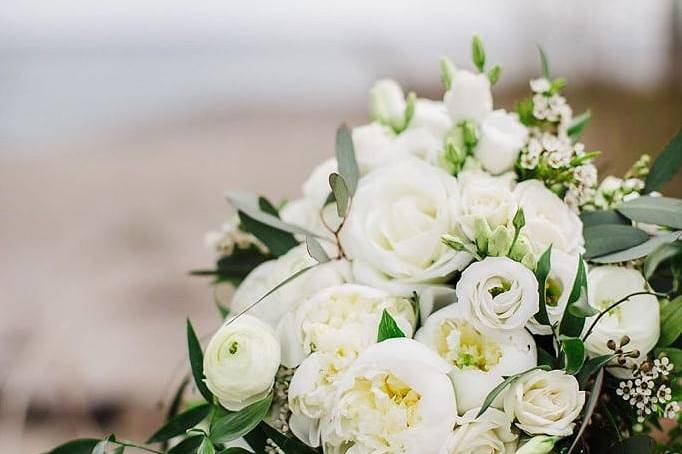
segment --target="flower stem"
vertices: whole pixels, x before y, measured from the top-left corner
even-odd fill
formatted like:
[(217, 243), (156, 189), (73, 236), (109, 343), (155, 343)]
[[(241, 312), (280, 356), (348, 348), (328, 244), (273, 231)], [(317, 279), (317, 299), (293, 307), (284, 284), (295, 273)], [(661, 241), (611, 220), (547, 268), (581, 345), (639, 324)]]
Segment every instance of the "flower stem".
[(588, 329), (584, 336), (583, 335), (582, 341), (585, 342), (603, 316), (621, 304), (627, 301), (632, 297), (642, 295), (647, 295), (660, 296), (660, 294), (655, 292), (645, 291), (638, 291), (640, 292), (635, 292), (624, 297), (607, 307), (606, 309), (599, 313)]

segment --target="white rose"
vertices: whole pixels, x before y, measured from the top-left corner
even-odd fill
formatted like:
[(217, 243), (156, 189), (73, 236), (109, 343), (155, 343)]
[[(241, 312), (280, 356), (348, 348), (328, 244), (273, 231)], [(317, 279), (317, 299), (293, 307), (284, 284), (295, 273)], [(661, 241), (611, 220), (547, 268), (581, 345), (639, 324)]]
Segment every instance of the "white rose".
[[(550, 272), (545, 283), (546, 309), (549, 321), (553, 325), (561, 320), (565, 311), (572, 288), (577, 272), (579, 256), (571, 256), (559, 250), (551, 250)], [(533, 334), (544, 335), (549, 335), (553, 332), (549, 326), (538, 323), (536, 319), (532, 318), (528, 324), (528, 328)]]
[(457, 222), (457, 181), (452, 176), (419, 160), (407, 158), (376, 171), (361, 179), (345, 226), (341, 232), (341, 243), (353, 261), (353, 271), (357, 281), (374, 287), (385, 288), (394, 294), (409, 296), (420, 284), (439, 283), (444, 281), (456, 271), (464, 268), (471, 258), (469, 254), (452, 250), (442, 243), (441, 236), (454, 230)]
[(470, 120), (479, 121), (492, 111), (493, 103), (491, 91), (491, 86), (489, 80), (485, 74), (477, 74), (463, 70), (457, 70), (453, 75), (450, 89), (444, 94), (444, 102), (454, 123), (457, 123), (464, 120)]
[(343, 445), (355, 454), (366, 454), (378, 452), (399, 452), (407, 454), (436, 454), (446, 441), (454, 425), (457, 414), (455, 395), (447, 373), (450, 366), (425, 346), (411, 339), (401, 338), (387, 340), (371, 346), (363, 352), (349, 370), (339, 379), (331, 415), (323, 422), (322, 437), (326, 447), (339, 449)]
[(383, 79), (376, 82), (370, 90), (369, 99), (369, 110), (371, 118), (385, 124), (393, 125), (397, 126), (401, 125), (405, 117), (406, 101), (404, 93), (402, 89), (398, 83), (391, 79)]
[(513, 169), (520, 150), (526, 141), (528, 134), (526, 127), (519, 121), (517, 113), (508, 113), (504, 110), (496, 110), (484, 118), (480, 124), (480, 138), (474, 150), (474, 155), (481, 163), (484, 169), (496, 175)]
[(463, 304), (455, 303), (436, 312), (426, 319), (424, 324), (416, 334), (414, 339), (426, 345), (453, 366), (449, 373), (454, 383), (459, 412), (464, 412), (482, 405), (485, 398), (493, 388), (502, 382), (505, 377), (525, 371), (537, 365), (537, 355), (535, 343), (531, 335), (522, 328), (510, 331), (494, 331), (489, 334), (482, 333), (465, 320)]
[(584, 250), (584, 240), (582, 232), (583, 226), (579, 217), (555, 194), (550, 190), (539, 180), (528, 180), (517, 184), (514, 193), (519, 205), (523, 208), (526, 222), (522, 231), (526, 235), (537, 254), (544, 252), (549, 245), (553, 244), (553, 250), (560, 250), (571, 255), (581, 254)]
[(524, 375), (512, 384), (506, 392), (504, 399), (504, 411), (510, 418), (518, 420), (516, 426), (530, 434), (543, 434), (561, 436), (567, 436), (573, 433), (574, 421), (579, 415), (585, 402), (585, 392), (579, 390), (579, 386), (575, 377), (560, 370), (545, 371), (541, 370), (535, 370)]
[[(614, 353), (606, 344), (612, 339), (619, 347), (623, 337), (627, 335), (631, 341), (622, 347), (624, 352), (639, 350), (638, 358), (627, 358), (626, 367), (630, 368), (644, 360), (647, 353), (657, 344), (660, 333), (660, 324), (659, 303), (654, 295), (638, 295), (621, 304), (602, 317), (591, 334), (587, 338), (585, 344), (590, 357)], [(602, 311), (612, 304), (632, 293), (650, 290), (641, 272), (632, 269), (615, 266), (601, 266), (591, 269), (588, 275), (588, 302), (595, 308)], [(626, 368), (614, 367), (606, 367), (607, 371), (620, 378), (631, 377), (631, 371)], [(586, 320), (585, 331), (594, 322), (596, 316)]]
[(527, 321), (538, 311), (539, 305), (538, 283), (533, 273), (523, 265), (506, 257), (488, 257), (481, 261), (470, 265), (463, 273), (456, 287), (456, 292), (459, 303), (464, 305), (465, 314), (468, 320), (481, 331), (489, 332), (495, 330), (515, 330), (524, 327)]
[(456, 421), (458, 425), (438, 454), (477, 454), (481, 453), (492, 454), (511, 454), (515, 452), (518, 436), (511, 429), (511, 420), (502, 412), (493, 408), (487, 409), (485, 413), (476, 419), (476, 415), (480, 409), (476, 408), (468, 411)]
[(459, 217), (460, 226), (463, 232), (469, 240), (475, 241), (476, 220), (484, 219), (492, 231), (497, 227), (510, 225), (512, 219), (517, 210), (517, 203), (511, 191), (511, 180), (508, 176), (493, 177), (482, 171), (470, 171), (462, 171), (458, 176), (458, 180), (460, 187), (460, 199), (461, 213)]
[(356, 157), (361, 174), (364, 175), (385, 165), (391, 162), (396, 158), (396, 154), (394, 144), (395, 133), (389, 128), (377, 122), (374, 122), (369, 124), (353, 128), (352, 133), (352, 138)]
[(205, 382), (210, 391), (217, 397), (222, 406), (231, 411), (237, 411), (266, 397), (272, 388), (275, 376), (280, 364), (280, 346), (271, 327), (251, 315), (245, 314), (232, 322), (228, 321), (219, 328), (207, 346), (204, 357)]
[(294, 326), (296, 343), (282, 346), (296, 351), (290, 352), (291, 358), (303, 358), (313, 352), (331, 353), (342, 356), (354, 356), (376, 341), (378, 328), (384, 309), (388, 311), (405, 334), (411, 338), (417, 317), (412, 303), (407, 298), (393, 297), (384, 291), (357, 284), (344, 284), (321, 290), (301, 304), (296, 311)]

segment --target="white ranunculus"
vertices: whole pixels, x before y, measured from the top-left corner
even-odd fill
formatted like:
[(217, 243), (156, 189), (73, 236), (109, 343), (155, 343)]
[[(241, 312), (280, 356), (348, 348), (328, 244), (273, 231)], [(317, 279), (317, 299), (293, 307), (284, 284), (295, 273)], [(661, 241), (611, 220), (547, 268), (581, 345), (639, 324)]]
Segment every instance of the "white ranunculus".
[(341, 232), (341, 243), (353, 261), (353, 272), (357, 282), (389, 290), (392, 294), (408, 296), (422, 284), (442, 283), (455, 272), (464, 268), (472, 258), (469, 254), (452, 250), (442, 243), (441, 236), (456, 229), (458, 208), (458, 189), (456, 179), (445, 172), (416, 159), (405, 159), (382, 168), (361, 179), (345, 226)]
[(493, 177), (482, 171), (462, 171), (458, 176), (458, 180), (460, 188), (460, 198), (461, 212), (459, 219), (461, 230), (469, 240), (475, 241), (476, 220), (484, 219), (492, 231), (499, 226), (509, 226), (517, 209), (517, 203), (511, 191), (511, 180), (507, 176)]
[(450, 366), (425, 346), (411, 339), (400, 338), (387, 340), (371, 346), (362, 353), (356, 361), (339, 379), (331, 413), (322, 426), (322, 441), (333, 452), (342, 446), (355, 454), (366, 454), (380, 452), (398, 452), (406, 454), (436, 454), (446, 441), (454, 425), (457, 414), (455, 395), (447, 372)]
[(481, 408), (476, 408), (466, 412), (462, 417), (458, 418), (457, 425), (446, 443), (441, 449), (439, 454), (511, 454), (515, 452), (518, 440), (518, 435), (511, 431), (511, 420), (501, 411), (490, 407), (484, 414), (477, 418), (475, 417)]
[[(623, 337), (628, 336), (630, 341), (621, 348), (625, 352), (637, 350), (640, 355), (636, 358), (627, 358), (626, 367), (630, 368), (641, 362), (658, 341), (660, 333), (659, 303), (655, 295), (638, 295), (621, 304), (602, 317), (586, 340), (586, 347), (590, 357), (614, 353), (606, 344), (612, 339), (619, 347)], [(632, 269), (615, 266), (601, 266), (591, 269), (588, 275), (588, 298), (589, 304), (601, 311), (617, 301), (633, 293), (650, 290), (641, 272)], [(620, 378), (631, 377), (631, 370), (619, 367), (606, 367), (607, 371)], [(585, 330), (590, 326), (596, 317), (586, 319)]]
[(302, 358), (314, 352), (331, 353), (342, 356), (355, 356), (370, 345), (376, 342), (378, 327), (384, 310), (388, 311), (405, 334), (411, 338), (416, 320), (416, 314), (412, 303), (406, 298), (394, 297), (384, 291), (357, 284), (343, 284), (321, 290), (299, 305), (295, 315), (294, 332), (297, 342), (293, 344), (283, 345), (283, 349), (291, 349), (290, 358)]
[(451, 83), (451, 88), (444, 94), (444, 102), (454, 123), (466, 120), (480, 121), (492, 111), (493, 104), (490, 81), (485, 74), (477, 74), (464, 70), (457, 70), (453, 75)]
[(511, 418), (517, 420), (516, 426), (530, 434), (542, 434), (560, 436), (567, 436), (573, 433), (574, 420), (579, 416), (585, 402), (585, 392), (579, 390), (579, 386), (575, 377), (560, 370), (545, 371), (541, 370), (535, 370), (524, 375), (512, 384), (506, 392), (504, 399), (504, 411)]
[(413, 129), (425, 129), (433, 136), (441, 140), (450, 129), (452, 126), (452, 121), (449, 116), (447, 107), (441, 101), (437, 101), (421, 98), (416, 100), (414, 114), (408, 126), (408, 130)]
[(369, 99), (369, 110), (371, 118), (384, 124), (399, 125), (404, 121), (406, 105), (406, 100), (403, 90), (397, 82), (391, 79), (381, 79), (376, 82), (370, 90)]
[(493, 112), (482, 120), (480, 124), (480, 138), (474, 150), (474, 155), (480, 162), (485, 170), (493, 174), (497, 175), (513, 169), (518, 155), (528, 136), (528, 129), (519, 121), (517, 113), (509, 113), (502, 109)]
[(280, 365), (280, 346), (271, 327), (251, 315), (245, 314), (237, 319), (225, 322), (212, 337), (205, 351), (203, 364), (206, 384), (209, 389), (218, 399), (222, 406), (231, 411), (237, 411), (266, 397), (272, 388), (275, 376)]
[[(302, 301), (311, 296), (321, 289), (351, 281), (350, 265), (346, 261), (340, 260), (335, 260), (317, 266), (291, 281), (250, 309), (249, 313), (268, 323), (273, 329), (277, 328), (284, 315), (294, 311)], [(299, 245), (275, 260), (265, 262), (254, 269), (239, 286), (235, 292), (230, 306), (233, 313), (238, 313), (249, 307), (265, 294), (283, 281), (302, 269), (313, 265), (317, 263), (308, 253), (305, 245)]]
[[(547, 278), (545, 287), (546, 303), (546, 308), (549, 321), (553, 325), (562, 319), (577, 272), (579, 256), (571, 256), (559, 250), (552, 250), (551, 255), (550, 272)], [(550, 335), (552, 332), (551, 327), (538, 323), (534, 317), (528, 324), (528, 328), (533, 334), (544, 335)]]
[(519, 205), (523, 208), (526, 222), (522, 231), (526, 235), (537, 254), (541, 254), (551, 243), (554, 250), (560, 250), (571, 255), (578, 255), (584, 251), (584, 240), (582, 232), (583, 225), (579, 217), (555, 194), (551, 191), (539, 180), (528, 180), (517, 184), (514, 193)]
[(496, 330), (515, 330), (524, 327), (530, 318), (538, 311), (539, 305), (538, 283), (533, 273), (523, 265), (506, 257), (488, 257), (483, 260), (469, 266), (463, 273), (456, 287), (456, 293), (459, 304), (463, 304), (467, 319), (479, 330), (489, 332)]
[[(464, 412), (482, 405), (485, 398), (493, 388), (502, 382), (505, 377), (525, 371), (537, 365), (537, 356), (535, 343), (531, 335), (522, 328), (509, 331), (496, 331), (486, 334), (479, 331), (465, 319), (465, 313), (463, 304), (455, 303), (436, 312), (426, 319), (423, 325), (415, 336), (416, 340), (426, 345), (453, 366), (449, 373), (454, 383), (459, 412)], [(501, 399), (492, 404), (496, 406), (501, 405)]]

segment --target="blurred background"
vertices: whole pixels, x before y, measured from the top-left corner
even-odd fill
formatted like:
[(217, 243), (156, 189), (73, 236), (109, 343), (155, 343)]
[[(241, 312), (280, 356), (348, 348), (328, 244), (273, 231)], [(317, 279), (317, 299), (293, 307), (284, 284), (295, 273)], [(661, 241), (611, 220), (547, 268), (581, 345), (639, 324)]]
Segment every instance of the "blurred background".
[[(298, 195), (300, 183), (317, 163), (333, 153), (334, 130), (344, 120), (354, 126), (366, 121), (367, 91), (375, 79), (390, 75), (425, 97), (441, 97), (437, 57), (448, 54), (458, 65), (470, 67), (470, 38), (475, 32), (483, 38), (489, 61), (505, 67), (495, 91), (497, 105), (508, 107), (527, 93), (527, 79), (539, 74), (538, 43), (548, 52), (553, 74), (568, 78), (567, 96), (577, 114), (590, 107), (594, 117), (583, 138), (589, 150), (602, 150), (600, 172), (622, 174), (642, 152), (657, 154), (682, 124), (682, 1), (477, 1), (391, 0), (327, 2), (142, 0), (5, 0), (0, 3), (0, 354), (0, 453), (38, 453), (67, 438), (116, 432), (119, 437), (144, 440), (162, 419), (161, 403), (167, 401), (185, 366), (185, 317), (190, 316), (201, 334), (210, 332), (219, 324), (207, 280), (187, 276), (190, 269), (210, 266), (214, 257), (203, 245), (204, 232), (216, 228), (230, 213), (222, 194), (230, 187), (259, 192), (276, 199)], [(682, 196), (680, 177), (666, 187), (669, 194)]]

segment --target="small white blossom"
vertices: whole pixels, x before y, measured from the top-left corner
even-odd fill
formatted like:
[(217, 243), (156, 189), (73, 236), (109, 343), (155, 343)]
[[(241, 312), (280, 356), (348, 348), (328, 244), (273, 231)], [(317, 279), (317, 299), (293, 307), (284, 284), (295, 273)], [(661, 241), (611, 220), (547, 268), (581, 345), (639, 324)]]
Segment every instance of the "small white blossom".
[(629, 401), (633, 394), (633, 383), (631, 379), (626, 381), (620, 381), (618, 390), (616, 388), (616, 394), (622, 397), (624, 400)]
[(677, 401), (673, 401), (666, 405), (666, 406), (664, 410), (664, 417), (671, 419), (676, 419), (678, 414), (680, 411), (680, 406)]
[(540, 94), (544, 93), (550, 90), (551, 84), (548, 79), (543, 77), (543, 78), (532, 79), (530, 82), (530, 87), (533, 92)]
[(673, 370), (674, 366), (670, 361), (668, 357), (664, 356), (664, 357), (654, 360), (654, 369), (663, 376), (668, 376), (671, 371)]

